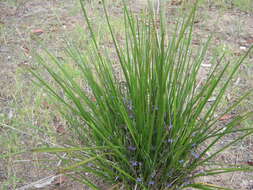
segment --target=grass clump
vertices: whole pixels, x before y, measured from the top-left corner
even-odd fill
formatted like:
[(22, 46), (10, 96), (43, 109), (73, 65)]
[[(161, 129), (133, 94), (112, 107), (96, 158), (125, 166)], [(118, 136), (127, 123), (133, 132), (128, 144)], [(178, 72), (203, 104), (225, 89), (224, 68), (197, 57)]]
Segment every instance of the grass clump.
[[(245, 59), (246, 55), (238, 60), (226, 64), (221, 68), (218, 64), (214, 66), (204, 83), (200, 85), (197, 79), (200, 67), (204, 60), (208, 46), (208, 42), (194, 54), (191, 43), (194, 20), (197, 4), (183, 21), (176, 24), (174, 33), (169, 35), (165, 28), (166, 24), (162, 10), (158, 16), (150, 8), (148, 14), (140, 18), (135, 16), (123, 1), (125, 32), (124, 43), (119, 43), (114, 34), (105, 4), (103, 0), (105, 17), (115, 49), (117, 59), (109, 57), (105, 50), (101, 48), (95, 36), (83, 2), (81, 1), (82, 8), (91, 36), (93, 44), (86, 50), (81, 50), (72, 45), (68, 45), (66, 52), (71, 61), (65, 62), (48, 52), (49, 60), (38, 55), (38, 61), (45, 69), (57, 84), (59, 88), (50, 85), (39, 72), (29, 70), (35, 77), (48, 91), (56, 100), (62, 114), (69, 123), (70, 144), (64, 147), (54, 147), (34, 149), (38, 152), (49, 152), (53, 153), (68, 152), (67, 156), (59, 157), (65, 165), (61, 172), (75, 171), (74, 178), (81, 181), (93, 189), (99, 189), (87, 172), (119, 188), (132, 189), (172, 189), (170, 190), (192, 187), (199, 189), (217, 189), (217, 186), (194, 182), (197, 177), (237, 171), (252, 170), (245, 166), (225, 167), (213, 162), (213, 158), (230, 146), (239, 141), (253, 132), (252, 128), (237, 127), (240, 123), (249, 117), (251, 113), (240, 114), (225, 126), (221, 128), (218, 124), (219, 119), (235, 108), (250, 92), (244, 95), (240, 99), (217, 116), (215, 114), (224, 95), (226, 89), (233, 76)], [(223, 137), (232, 133), (238, 134), (234, 140), (214, 151), (212, 149)], [(72, 61), (78, 67), (78, 71), (72, 72)], [(120, 75), (116, 75), (115, 68), (120, 65)], [(48, 61), (56, 65), (58, 69), (48, 66)], [(216, 98), (212, 103), (208, 102), (215, 94)], [(218, 166), (207, 169), (206, 165)], [(84, 88), (83, 84), (88, 86), (88, 91)], [(81, 77), (81, 82), (75, 79)]]

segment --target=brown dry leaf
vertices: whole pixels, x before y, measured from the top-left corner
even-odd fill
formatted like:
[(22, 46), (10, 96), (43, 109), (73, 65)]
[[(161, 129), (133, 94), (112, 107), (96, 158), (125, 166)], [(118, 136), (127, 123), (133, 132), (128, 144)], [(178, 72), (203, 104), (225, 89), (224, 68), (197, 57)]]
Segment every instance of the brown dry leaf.
[(248, 45), (252, 45), (253, 43), (253, 37), (249, 36), (251, 37), (244, 38), (246, 42)]
[(22, 45), (22, 49), (23, 49), (26, 56), (28, 56), (30, 51), (30, 49), (24, 45), (23, 47)]
[(28, 67), (29, 65), (28, 61), (24, 61), (22, 62), (17, 64), (19, 68), (20, 67)]
[(253, 166), (253, 161), (247, 161), (247, 164), (251, 166)]
[(94, 102), (96, 102), (97, 101), (95, 97), (93, 97), (90, 99)]
[(56, 132), (62, 134), (66, 133), (66, 131), (62, 124), (58, 125), (56, 128)]
[(27, 61), (23, 61), (19, 63), (18, 62), (17, 66), (23, 68), (28, 68), (34, 70), (36, 70), (36, 67)]
[(199, 45), (200, 43), (200, 41), (198, 40), (192, 40), (192, 43), (195, 45)]
[(230, 119), (233, 118), (233, 115), (229, 114), (227, 114), (223, 116), (218, 120), (221, 121), (225, 121)]
[(240, 52), (234, 52), (233, 54), (236, 56), (241, 56), (243, 54)]
[(57, 177), (54, 181), (53, 184), (59, 186), (66, 182), (68, 181), (66, 180), (68, 180), (66, 176), (60, 175), (62, 176)]
[(61, 122), (61, 118), (59, 116), (55, 116), (53, 120), (54, 125), (54, 129), (55, 129), (57, 133), (61, 134), (65, 134), (66, 132), (66, 131), (63, 124)]
[(31, 34), (40, 35), (45, 32), (41, 29), (36, 29), (31, 31), (33, 33)]
[(181, 5), (182, 4), (182, 0), (172, 0), (171, 5)]

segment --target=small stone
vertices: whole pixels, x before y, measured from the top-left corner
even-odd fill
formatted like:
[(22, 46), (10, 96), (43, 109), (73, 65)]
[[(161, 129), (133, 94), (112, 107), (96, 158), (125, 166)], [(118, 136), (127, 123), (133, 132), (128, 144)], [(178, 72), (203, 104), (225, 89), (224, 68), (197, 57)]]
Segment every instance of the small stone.
[(8, 114), (8, 119), (12, 119), (14, 114), (13, 115), (13, 111), (11, 109), (10, 112)]
[(240, 50), (245, 50), (248, 49), (244, 46), (240, 46)]

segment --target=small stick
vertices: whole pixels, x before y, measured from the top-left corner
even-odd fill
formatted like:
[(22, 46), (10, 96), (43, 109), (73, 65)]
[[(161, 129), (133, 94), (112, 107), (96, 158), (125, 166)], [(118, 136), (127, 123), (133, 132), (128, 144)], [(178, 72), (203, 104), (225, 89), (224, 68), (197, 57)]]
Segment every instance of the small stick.
[(157, 15), (159, 15), (160, 9), (160, 0), (157, 0)]
[(46, 186), (51, 184), (54, 180), (56, 178), (61, 176), (63, 174), (58, 174), (60, 175), (50, 176), (46, 177), (37, 181), (33, 182), (22, 187), (15, 189), (18, 190), (25, 190), (29, 189), (33, 187), (36, 187), (36, 185), (41, 185), (42, 187), (42, 185)]

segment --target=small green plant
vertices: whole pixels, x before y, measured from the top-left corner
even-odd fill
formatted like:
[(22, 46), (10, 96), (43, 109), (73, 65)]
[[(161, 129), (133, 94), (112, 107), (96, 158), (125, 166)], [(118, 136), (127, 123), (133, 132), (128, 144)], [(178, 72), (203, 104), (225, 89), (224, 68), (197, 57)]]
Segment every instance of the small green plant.
[(253, 2), (250, 0), (236, 0), (232, 2), (234, 3), (233, 4), (241, 10), (246, 11), (252, 12), (253, 10)]
[[(209, 41), (195, 53), (191, 46), (192, 33), (197, 4), (192, 10), (189, 15), (175, 25), (175, 31), (169, 37), (165, 25), (164, 12), (162, 10), (158, 16), (150, 8), (144, 17), (137, 17), (129, 10), (124, 1), (124, 14), (125, 32), (124, 43), (118, 41), (114, 33), (104, 1), (102, 1), (106, 20), (116, 52), (117, 58), (107, 56), (106, 50), (101, 47), (95, 36), (83, 2), (81, 1), (82, 8), (91, 36), (93, 43), (86, 51), (80, 50), (73, 45), (68, 45), (66, 52), (71, 61), (65, 62), (47, 51), (49, 59), (45, 59), (38, 55), (38, 61), (55, 81), (60, 88), (56, 88), (46, 81), (39, 71), (29, 70), (34, 76), (56, 100), (59, 110), (69, 123), (69, 129), (70, 143), (64, 147), (50, 147), (33, 149), (37, 152), (47, 152), (56, 153), (66, 166), (59, 171), (62, 172), (75, 171), (73, 178), (84, 183), (93, 189), (100, 189), (88, 173), (105, 181), (115, 188), (151, 190), (172, 190), (190, 187), (201, 189), (227, 189), (225, 188), (193, 181), (198, 177), (237, 171), (251, 171), (252, 168), (245, 166), (229, 166), (224, 167), (224, 163), (215, 163), (212, 159), (227, 148), (253, 133), (253, 128), (239, 127), (240, 123), (253, 114), (251, 112), (238, 115), (223, 127), (218, 126), (219, 119), (228, 113), (243, 101), (251, 92), (247, 93), (217, 116), (215, 115), (229, 83), (247, 55), (233, 62), (225, 64), (221, 69), (219, 64), (215, 65), (204, 83), (200, 85), (197, 78), (200, 67), (204, 60)], [(217, 150), (212, 149), (222, 138), (232, 133), (237, 134), (235, 139)], [(56, 65), (58, 69), (48, 66), (48, 61)], [(119, 75), (115, 71), (115, 67), (120, 65)], [(79, 68), (73, 73), (73, 63)], [(67, 156), (62, 157), (60, 152), (67, 152)], [(215, 95), (215, 100), (209, 101)]]

